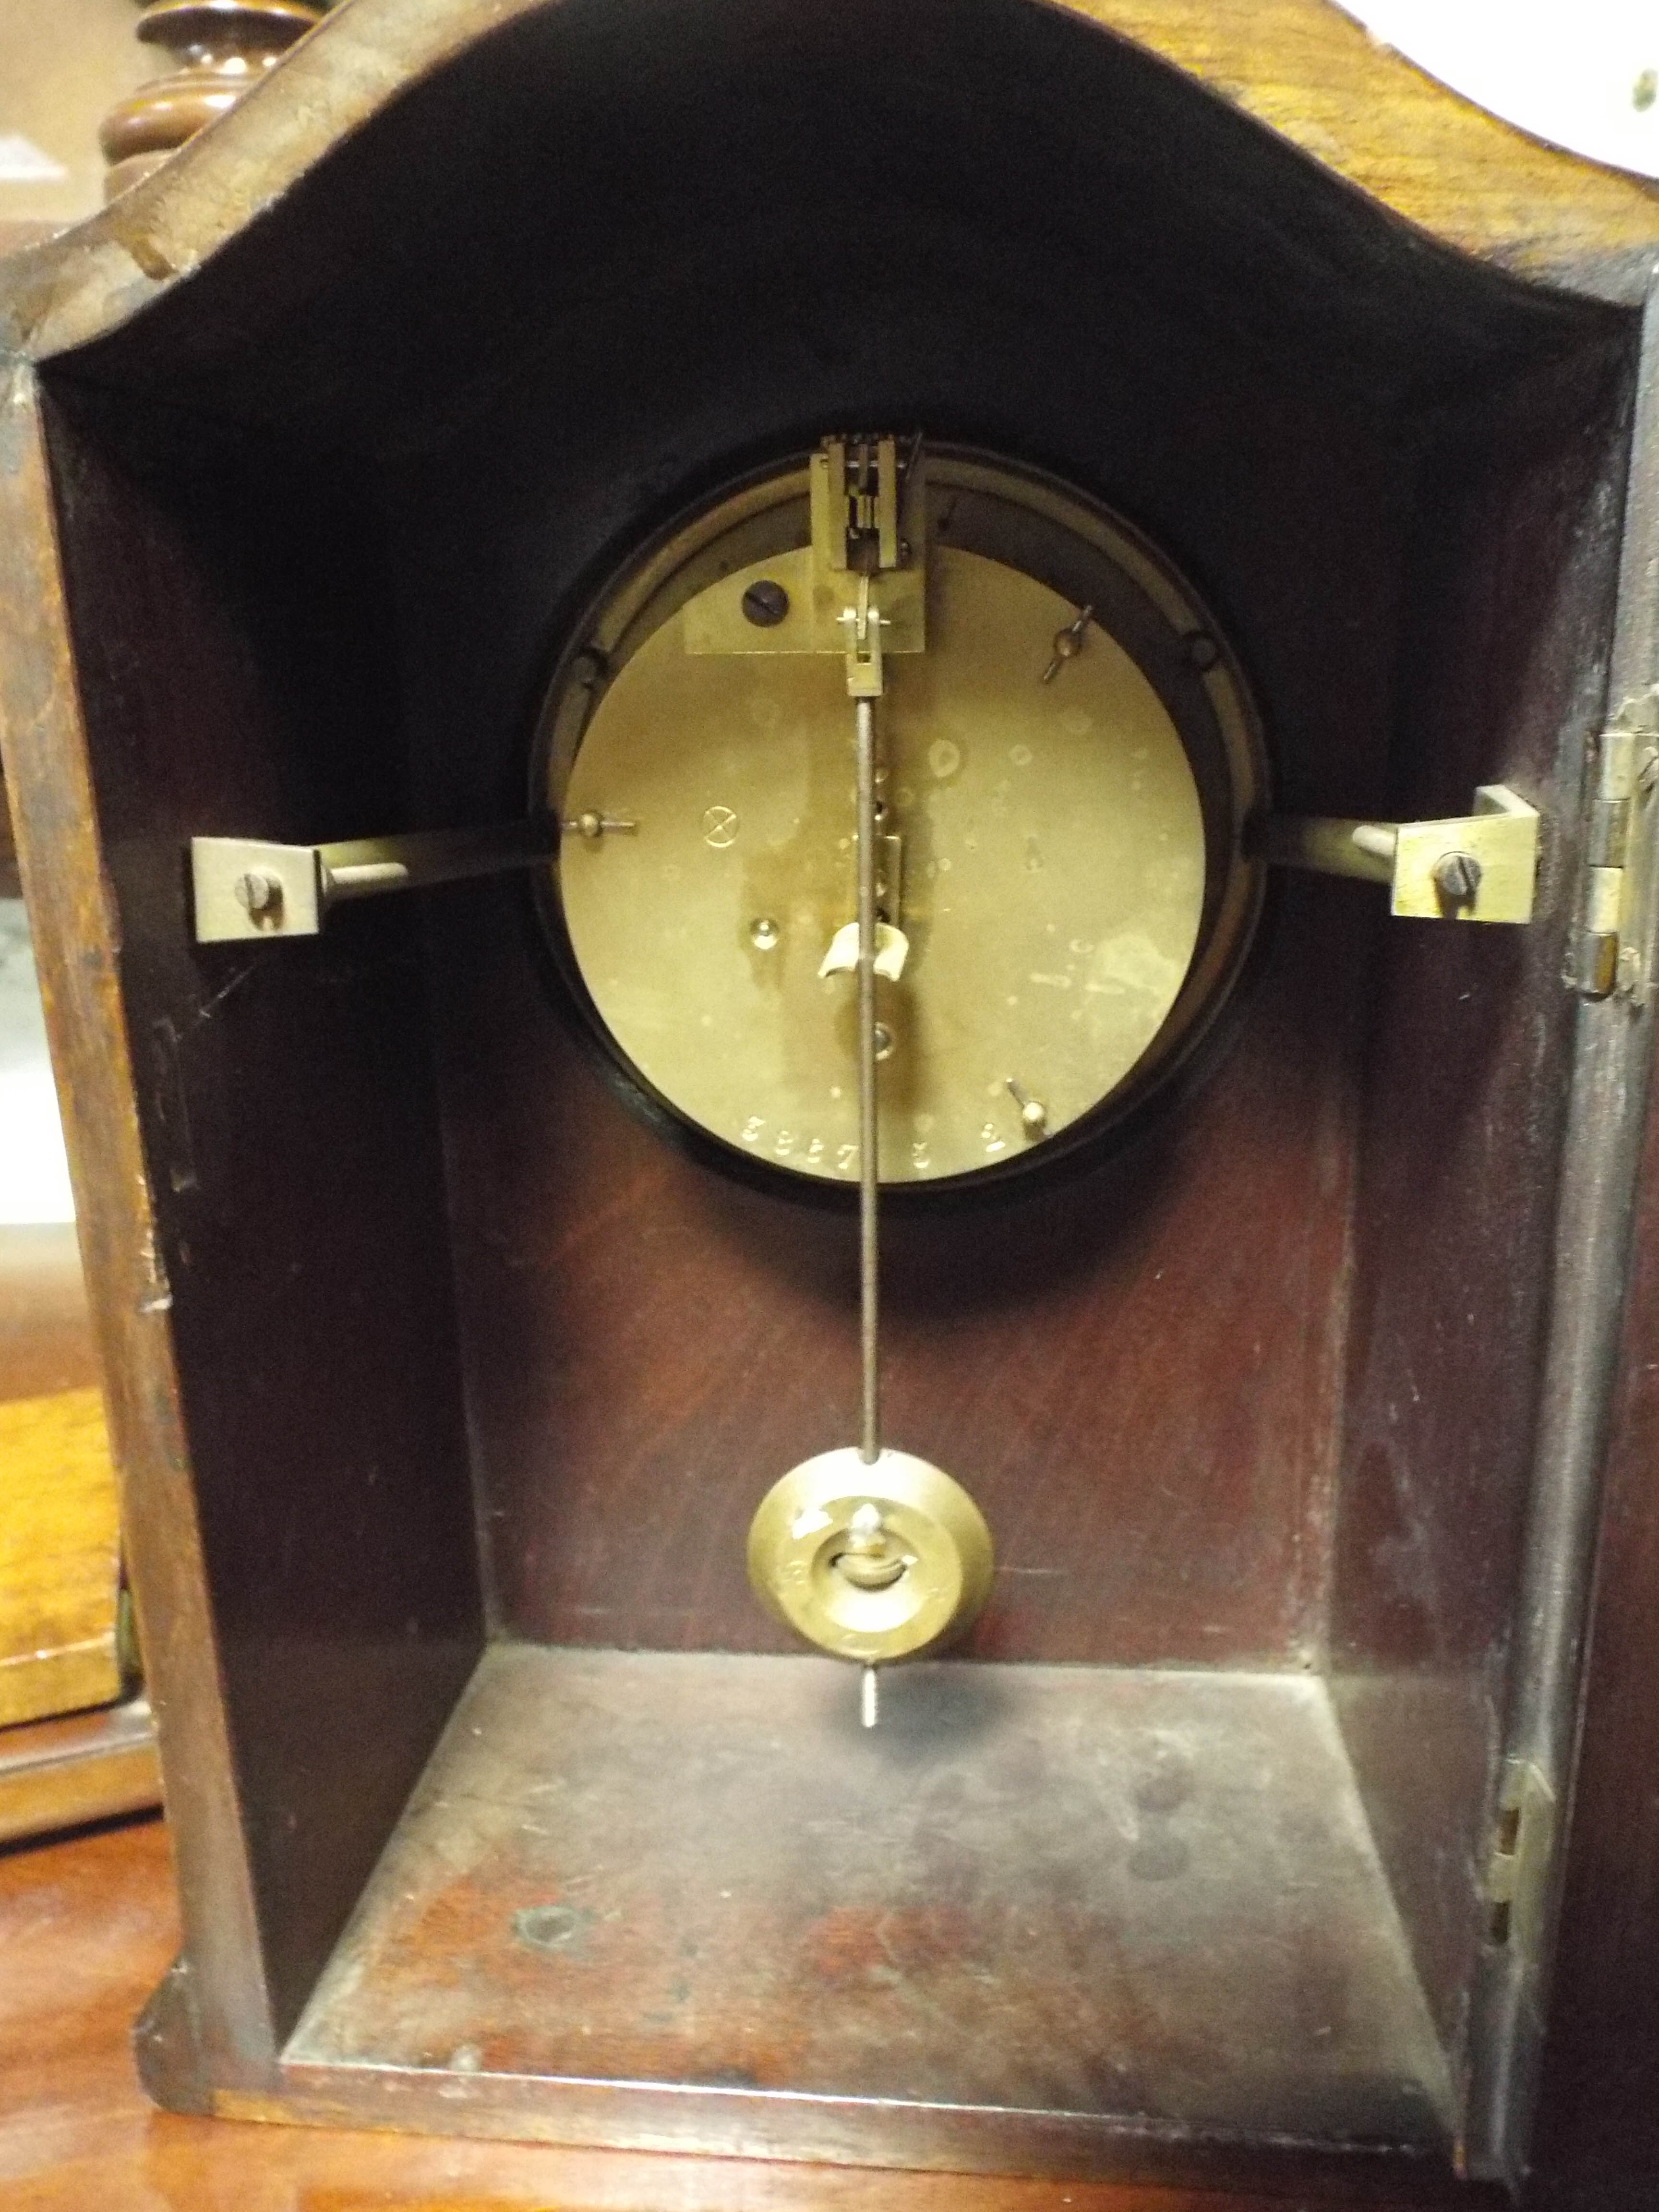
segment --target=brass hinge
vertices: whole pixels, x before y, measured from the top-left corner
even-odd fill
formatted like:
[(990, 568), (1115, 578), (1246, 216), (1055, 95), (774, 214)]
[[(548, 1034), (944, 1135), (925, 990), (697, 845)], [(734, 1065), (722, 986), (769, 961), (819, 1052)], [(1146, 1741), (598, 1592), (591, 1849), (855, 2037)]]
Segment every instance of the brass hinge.
[(1647, 1004), (1652, 988), (1644, 956), (1653, 890), (1651, 810), (1659, 790), (1659, 689), (1625, 702), (1600, 739), (1598, 770), (1588, 828), (1578, 911), (1570, 946), (1565, 980), (1581, 995), (1595, 1000), (1617, 995), (1638, 1006)]
[(1555, 1823), (1555, 1796), (1540, 1770), (1530, 1761), (1512, 1758), (1505, 1762), (1497, 1804), (1495, 1826), (1486, 1871), (1484, 1892), (1488, 1909), (1488, 1941), (1496, 1947), (1511, 1947), (1528, 1959), (1539, 1956)]

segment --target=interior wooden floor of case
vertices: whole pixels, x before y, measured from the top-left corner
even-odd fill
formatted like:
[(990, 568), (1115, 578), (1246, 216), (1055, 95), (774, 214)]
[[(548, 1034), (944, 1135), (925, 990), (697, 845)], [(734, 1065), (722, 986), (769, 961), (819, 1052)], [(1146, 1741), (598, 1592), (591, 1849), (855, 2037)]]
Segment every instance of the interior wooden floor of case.
[(1096, 2115), (1180, 2130), (1443, 2145), (1450, 2097), (1443, 2059), (1322, 1681), (1307, 1674), (926, 1662), (884, 1674), (880, 1726), (860, 1728), (854, 1670), (819, 1657), (620, 1652), (502, 1644), (486, 1652), (289, 2048), (291, 2061), (714, 2086)]

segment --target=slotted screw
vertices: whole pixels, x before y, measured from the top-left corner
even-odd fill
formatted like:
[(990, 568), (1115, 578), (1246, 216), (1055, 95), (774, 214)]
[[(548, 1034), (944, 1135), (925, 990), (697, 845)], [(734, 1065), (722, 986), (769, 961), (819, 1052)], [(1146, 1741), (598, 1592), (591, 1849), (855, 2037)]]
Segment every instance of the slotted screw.
[(762, 580), (749, 586), (742, 595), (741, 608), (745, 619), (753, 625), (763, 628), (772, 628), (780, 625), (788, 616), (790, 603), (786, 589), (775, 580)]
[(1433, 872), (1433, 880), (1439, 893), (1449, 902), (1461, 905), (1472, 902), (1477, 894), (1482, 878), (1481, 864), (1472, 855), (1458, 850), (1443, 855), (1436, 864)]
[(250, 916), (273, 915), (282, 907), (283, 886), (280, 878), (267, 871), (250, 870), (238, 878), (234, 887), (234, 895)]

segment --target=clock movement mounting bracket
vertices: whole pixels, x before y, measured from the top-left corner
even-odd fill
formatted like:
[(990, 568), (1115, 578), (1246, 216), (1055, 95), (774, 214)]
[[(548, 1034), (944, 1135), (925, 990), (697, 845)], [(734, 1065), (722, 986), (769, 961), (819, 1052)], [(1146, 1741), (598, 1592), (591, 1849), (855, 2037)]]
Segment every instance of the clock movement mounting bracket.
[[(197, 943), (316, 936), (335, 905), (364, 897), (535, 866), (549, 860), (565, 835), (592, 842), (635, 830), (636, 823), (589, 810), (568, 820), (536, 818), (478, 829), (415, 833), (317, 845), (289, 844), (236, 837), (196, 837), (190, 848)], [(1479, 787), (1470, 816), (1410, 823), (1315, 817), (1269, 816), (1255, 834), (1258, 855), (1268, 863), (1389, 884), (1393, 914), (1409, 918), (1523, 924), (1532, 917), (1539, 841), (1539, 812), (1504, 786)], [(1617, 907), (1630, 896), (1613, 817), (1607, 814), (1601, 870), (1591, 870), (1592, 905), (1582, 934), (1589, 981), (1607, 969), (1606, 988), (1580, 988), (1591, 996), (1607, 996), (1620, 956)], [(1603, 783), (1623, 777), (1626, 817), (1639, 777), (1633, 737), (1614, 731), (1603, 751)], [(1624, 988), (1632, 964), (1627, 957), (1617, 975)], [(1659, 763), (1659, 748), (1650, 746), (1642, 758)]]
[(311, 845), (231, 837), (193, 837), (190, 848), (195, 940), (199, 943), (317, 936), (334, 905), (393, 890), (427, 887), (544, 864), (566, 833), (592, 841), (635, 828), (632, 823), (586, 812), (568, 823), (536, 818), (479, 829), (441, 830)]
[(1404, 823), (1334, 817), (1272, 817), (1260, 829), (1258, 850), (1268, 863), (1386, 884), (1391, 888), (1391, 913), (1407, 918), (1523, 924), (1532, 918), (1539, 845), (1539, 812), (1504, 785), (1478, 787), (1470, 816)]

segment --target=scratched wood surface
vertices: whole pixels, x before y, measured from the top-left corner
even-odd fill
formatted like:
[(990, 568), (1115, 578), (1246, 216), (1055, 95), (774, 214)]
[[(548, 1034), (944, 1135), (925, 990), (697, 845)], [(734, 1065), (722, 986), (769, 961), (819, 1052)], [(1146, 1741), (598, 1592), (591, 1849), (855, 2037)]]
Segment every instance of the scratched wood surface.
[[(124, 956), (123, 926), (141, 922), (147, 910), (177, 951), (176, 883), (138, 880), (154, 857), (146, 859), (143, 836), (112, 835), (109, 810), (118, 817), (125, 803), (113, 780), (105, 788), (106, 852), (94, 829), (90, 771), (79, 717), (80, 701), (101, 681), (110, 753), (130, 745), (135, 761), (143, 753), (144, 714), (131, 708), (133, 667), (114, 654), (89, 687), (85, 665), (76, 671), (55, 617), (60, 584), (40, 449), (27, 437), (27, 407), (7, 465), (15, 467), (22, 523), (8, 546), (0, 545), (0, 572), (13, 599), (12, 632), (22, 647), (1, 671), (13, 764), (21, 764), (32, 827), (25, 843), (36, 855), (33, 889), (37, 906), (52, 915), (55, 963), (48, 963), (65, 1064), (76, 1076), (79, 1142), (90, 1241), (102, 1280), (106, 1341), (114, 1349), (114, 1397), (147, 1504), (141, 1529), (141, 1576), (164, 1632), (163, 1665), (174, 1739), (175, 1800), (186, 1819), (179, 1839), (191, 1861), (186, 1893), (191, 1906), (195, 1987), (206, 2021), (206, 2068), (220, 2081), (267, 2080), (270, 2052), (246, 1847), (287, 1850), (277, 1815), (325, 1830), (323, 1873), (332, 1857), (331, 1888), (302, 1941), (291, 1941), (299, 1917), (289, 1909), (294, 1896), (305, 1904), (327, 1889), (317, 1878), (319, 1862), (297, 1863), (291, 1897), (266, 1865), (261, 1903), (268, 1925), (279, 1921), (290, 1931), (287, 1981), (297, 1989), (339, 1898), (348, 1894), (355, 1865), (370, 1855), (377, 1823), (373, 1808), (367, 1818), (358, 1747), (366, 1724), (362, 1698), (295, 1692), (292, 1627), (311, 1627), (297, 1572), (292, 1587), (300, 1595), (264, 1607), (268, 1585), (258, 1570), (281, 1550), (264, 1544), (254, 1516), (232, 1525), (251, 1488), (273, 1515), (283, 1510), (293, 1493), (284, 1484), (248, 1484), (243, 1438), (232, 1433), (235, 1407), (208, 1405), (214, 1364), (199, 1356), (221, 1326), (257, 1335), (262, 1313), (239, 1321), (210, 1295), (219, 1284), (234, 1283), (250, 1310), (258, 1308), (273, 1273), (269, 1251), (251, 1254), (252, 1265), (227, 1267), (198, 1298), (193, 1315), (187, 1290), (174, 1311), (157, 1250), (163, 1246), (180, 1280), (201, 1246), (180, 1231), (186, 1207), (175, 1202), (189, 1194), (181, 1182), (151, 1212), (143, 1174), (134, 1098), (141, 1091), (152, 1121), (146, 1133), (154, 1159), (167, 1160), (168, 1135), (149, 1072), (161, 1023), (176, 1011), (170, 992), (179, 981), (171, 969), (161, 976), (155, 996), (118, 997), (118, 963)], [(397, 92), (447, 54), (459, 55), (448, 93), (453, 143), (479, 133), (467, 97), (479, 84), (467, 73), (487, 47), (500, 80), (514, 81), (511, 37), (522, 33), (519, 59), (556, 59), (558, 25), (580, 10), (503, 6), (474, 55), (477, 14), (453, 0), (358, 0), (283, 73), (154, 185), (135, 194), (59, 247), (25, 258), (8, 279), (3, 307), (18, 347), (40, 357), (111, 330), (136, 307), (196, 268), (257, 206), (272, 211), (256, 235), (210, 266), (120, 337), (88, 354), (80, 371), (102, 385), (185, 407), (195, 402), (204, 415), (247, 422), (289, 411), (290, 423), (310, 411), (313, 429), (320, 423), (336, 441), (371, 444), (391, 422), (413, 449), (435, 440), (454, 426), (441, 406), (464, 411), (479, 400), (465, 380), (448, 378), (449, 367), (473, 368), (479, 328), (523, 334), (507, 311), (516, 301), (541, 301), (544, 289), (522, 283), (522, 267), (511, 256), (500, 255), (489, 313), (471, 317), (452, 296), (413, 331), (402, 316), (389, 313), (386, 258), (368, 249), (385, 227), (384, 175), (363, 153), (364, 130), (332, 164), (331, 189), (347, 186), (331, 204), (331, 220), (307, 231), (301, 192), (283, 196), (283, 185), (368, 118), (381, 115)], [(1567, 190), (1568, 167), (1443, 96), (1438, 123), (1417, 112), (1424, 85), (1402, 66), (1378, 55), (1346, 24), (1317, 6), (1155, 9), (1147, 3), (1136, 11), (1153, 49), (1168, 52), (1159, 38), (1186, 40), (1194, 70), (1242, 107), (1267, 117), (1283, 136), (1324, 154), (1340, 176), (1375, 179), (1381, 198), (1395, 211), (1450, 227), (1442, 234), (1498, 263), (1555, 276), (1571, 264), (1586, 289), (1627, 298), (1633, 259), (1659, 228), (1651, 222), (1653, 197), (1629, 182), (1590, 173), (1583, 196)], [(179, 586), (191, 582), (191, 557), (198, 553), (214, 588), (234, 595), (216, 548), (186, 544), (181, 556), (168, 533), (181, 531), (187, 541), (200, 515), (137, 513), (144, 504), (115, 456), (113, 483), (101, 483), (93, 460), (112, 460), (107, 441), (94, 422), (87, 428), (88, 449), (100, 447), (70, 487), (84, 517), (94, 501), (127, 502), (136, 556), (154, 581), (158, 620), (185, 628)], [(1370, 250), (1410, 276), (1401, 287), (1416, 297), (1431, 286), (1424, 269), (1437, 266), (1449, 289), (1449, 321), (1462, 335), (1474, 331), (1486, 311), (1471, 297), (1475, 274), (1450, 266), (1394, 226), (1382, 226), (1367, 244), (1353, 207), (1345, 220), (1328, 194), (1315, 227), (1329, 253), (1319, 268), (1349, 269), (1352, 294), (1364, 295)], [(1000, 161), (1013, 163), (1053, 133), (1056, 112), (1069, 102), (1072, 128), (1079, 133), (1074, 143), (1100, 142), (1099, 117), (1112, 116), (1121, 136), (1121, 113), (1112, 100), (1091, 100), (1061, 71), (1042, 75), (1026, 108), (1010, 109), (1005, 72), (981, 111), (987, 126), (971, 134), (975, 153), (993, 145)], [(413, 221), (408, 231), (428, 249), (403, 293), (412, 315), (431, 295), (434, 270), (461, 269), (471, 280), (477, 258), (465, 252), (466, 221), (491, 204), (458, 189), (453, 174), (416, 161), (401, 164), (412, 191), (428, 185), (432, 223)], [(1296, 218), (1283, 229), (1286, 279), (1280, 291), (1264, 298), (1249, 276), (1235, 271), (1230, 298), (1255, 343), (1263, 323), (1298, 309), (1304, 323), (1334, 319), (1334, 302), (1321, 278), (1308, 281), (1301, 256), (1314, 217), (1298, 198)], [(1535, 331), (1540, 347), (1551, 343), (1549, 302), (1510, 295), (1517, 327), (1506, 337), (1495, 304), (1491, 343), (1448, 347), (1442, 382), (1517, 369)], [(204, 1570), (204, 1550), (221, 1546), (218, 1601), (240, 1594), (243, 1607), (228, 1638), (227, 1677), (240, 1669), (246, 1727), (227, 1727)], [(1180, 168), (1207, 222), (1230, 196), (1247, 217), (1230, 236), (1248, 248), (1260, 202), (1255, 190), (1231, 189), (1203, 162), (1176, 159), (1155, 173), (1167, 183)], [(1371, 122), (1358, 112), (1398, 99), (1390, 135), (1419, 149), (1443, 124), (1444, 139), (1433, 165), (1449, 187), (1437, 210), (1425, 178), (1408, 159), (1389, 162), (1372, 143)], [(1374, 321), (1364, 321), (1358, 337), (1389, 343), (1387, 362), (1375, 363), (1389, 392), (1377, 392), (1386, 415), (1425, 363), (1404, 323), (1380, 333)], [(212, 1052), (225, 1052), (226, 1097), (234, 1096), (233, 1082), (281, 1066), (278, 1026), (251, 1031), (252, 1042), (240, 1062), (222, 1033), (250, 1017), (238, 1000), (237, 1013), (213, 1031)], [(229, 1740), (256, 1746), (254, 1759), (264, 1769), (265, 1813), (247, 1832), (240, 1826)], [(1176, 270), (1195, 301), (1214, 295), (1213, 277), (1228, 256), (1184, 257), (1182, 251), (1147, 251), (1150, 276)], [(198, 1474), (215, 1456), (213, 1424), (221, 1419), (217, 1526), (210, 1528), (206, 1547), (200, 1542), (190, 1456), (197, 1454)], [(1251, 176), (1259, 177), (1270, 151), (1223, 108), (1206, 120), (1217, 141), (1228, 139)], [(295, 1726), (285, 1739), (271, 1708), (286, 1699), (308, 1729), (321, 1729), (334, 1802), (325, 1806), (315, 1784), (317, 1745)], [(257, 1158), (253, 1137), (226, 1136), (222, 1154), (255, 1190), (270, 1162)], [(250, 640), (236, 634), (239, 609), (227, 616), (224, 660), (273, 672), (281, 655), (261, 662)], [(227, 747), (215, 753), (211, 686), (191, 698), (204, 757), (222, 763), (234, 757)], [(1212, 472), (1219, 465), (1190, 440), (1165, 490), (1173, 507), (1182, 504), (1183, 472)], [(374, 954), (377, 945), (389, 971), (398, 964), (396, 932), (365, 920), (355, 944), (359, 953)], [(963, 38), (938, 40), (924, 58), (929, 79), (959, 70)], [(381, 358), (364, 353), (346, 374), (342, 348), (378, 315)], [(976, 36), (994, 15), (1012, 19), (988, 1), (938, 21)], [(172, 852), (181, 828), (201, 826), (180, 811), (176, 821), (166, 809), (178, 800), (194, 799), (192, 792), (164, 792), (155, 802)], [(1076, 47), (1098, 46), (1118, 55), (1123, 77), (1138, 82), (1162, 74), (1143, 59), (1133, 67), (1110, 41), (1088, 40), (1072, 31)], [(313, 1163), (327, 1157), (313, 1146), (301, 1184), (325, 1234), (324, 1190)], [(94, 584), (83, 570), (80, 583), (83, 656), (88, 637), (96, 637)], [(637, 35), (645, 11), (617, 17), (613, 33), (648, 57), (652, 41)], [(1316, 591), (1287, 607), (1306, 628), (1325, 619), (1327, 610)], [(253, 1224), (227, 1218), (207, 1224), (226, 1249)], [(326, 1480), (316, 1483), (330, 1517), (319, 1524), (325, 1535), (346, 1523)], [(149, 711), (157, 731), (167, 728), (179, 695), (158, 696)], [(224, 715), (232, 738), (250, 729), (263, 742), (257, 714)], [(313, 640), (301, 624), (294, 665), (319, 666)], [(537, 143), (509, 132), (487, 134), (489, 163), (501, 148)], [(180, 1389), (179, 1346), (197, 1330), (195, 1366)], [(1297, 628), (1263, 623), (1262, 665), (1271, 672), (1270, 626), (1284, 639), (1295, 638)], [(659, 77), (679, 69), (679, 49), (657, 41)], [(210, 1000), (179, 988), (176, 1008), (193, 1018)], [(118, 834), (137, 823), (142, 832), (153, 819), (138, 805), (114, 823)], [(326, 1653), (341, 1622), (336, 1607), (313, 1646)], [(1083, 473), (1103, 484), (1112, 482), (1102, 449)], [(1284, 37), (1271, 52), (1251, 42), (1271, 21)], [(215, 796), (228, 805), (254, 787), (222, 781)], [(506, 374), (507, 349), (489, 348), (489, 374)], [(296, 1241), (295, 1251), (326, 1252), (322, 1233)], [(296, 1455), (314, 1478), (329, 1468), (321, 1455)], [(1118, 204), (1109, 191), (1083, 196), (1085, 209)], [(1202, 241), (1203, 223), (1180, 231), (1176, 246)], [(360, 1417), (362, 1407), (345, 1394), (336, 1400), (341, 1414)], [(954, 272), (942, 263), (916, 264), (944, 283)], [(319, 1305), (318, 1331), (331, 1340), (340, 1332)], [(549, 70), (519, 76), (521, 86), (556, 81)], [(1103, 3), (1089, 12), (1116, 24), (1121, 12)], [(654, 374), (662, 345), (641, 350)], [(131, 985), (132, 951), (143, 931), (124, 941)], [(283, 1139), (296, 1155), (302, 1147), (291, 1124)], [(1570, 216), (1555, 204), (1557, 186), (1577, 211)], [(359, 1467), (366, 1489), (373, 1462), (365, 1449)], [(1299, 391), (1308, 381), (1304, 358), (1292, 380)], [(415, 94), (398, 105), (405, 117), (419, 106)], [(629, 150), (650, 144), (649, 134), (634, 133)], [(401, 1691), (410, 1679), (403, 1659), (395, 1678)], [(1133, 220), (1119, 210), (1118, 229), (1132, 234)], [(1031, 376), (1041, 349), (1025, 348)], [(748, 191), (743, 165), (726, 162)], [(291, 337), (294, 351), (282, 355), (277, 340)], [(607, 118), (599, 105), (590, 110), (601, 125)], [(263, 533), (278, 508), (260, 516)], [(884, 2202), (903, 2201), (885, 2185)], [(1173, 528), (1174, 539), (1186, 544), (1185, 529)], [(378, 295), (371, 280), (378, 270), (384, 287)], [(234, 1562), (251, 1562), (249, 1572), (234, 1571)], [(1297, 342), (1286, 334), (1284, 343), (1294, 354)], [(437, 226), (448, 220), (451, 230), (440, 236)]]
[[(667, 2082), (984, 2108), (1090, 2116), (1203, 2136), (1264, 2134), (1445, 2148), (1450, 2088), (1322, 1684), (1307, 1675), (930, 1663), (890, 1673), (877, 1729), (860, 1726), (849, 1671), (823, 1657), (577, 1651), (501, 1644), (488, 1652), (287, 2054), (289, 2063)], [(707, 2123), (716, 2142), (730, 2140), (732, 2118)], [(433, 1988), (434, 1954), (456, 1962)]]
[(118, 1692), (115, 1623), (118, 1557), (116, 1494), (74, 1228), (70, 1224), (0, 1225), (0, 1728), (106, 1702)]
[(1075, 0), (1081, 11), (1164, 56), (1407, 220), (1453, 244), (1532, 275), (1556, 275), (1580, 255), (1612, 268), (1624, 255), (1649, 253), (1659, 233), (1659, 186), (1571, 156), (1532, 138), (1438, 84), (1323, 0)]
[[(1075, 10), (1184, 70), (1407, 220), (1448, 242), (1536, 276), (1595, 266), (1609, 292), (1633, 297), (1642, 258), (1659, 238), (1659, 195), (1650, 185), (1559, 153), (1485, 114), (1379, 46), (1324, 0), (1071, 0)], [(111, 327), (144, 292), (168, 286), (387, 102), (394, 92), (453, 57), (477, 35), (477, 11), (454, 0), (358, 0), (287, 58), (273, 79), (151, 179), (57, 244), (21, 256), (12, 282), (0, 286), (0, 337), (38, 359)], [(539, 0), (507, 0), (490, 12), (497, 28), (532, 10)]]
[[(0, 1855), (0, 2199), (11, 2212), (1287, 2212), (1286, 2199), (1200, 2191), (803, 2168), (771, 2163), (447, 2141), (187, 2118), (155, 2112), (139, 2090), (128, 2051), (129, 2024), (179, 1940), (167, 1829), (148, 1820)], [(1380, 2212), (1406, 2212), (1405, 2199), (1380, 2201)], [(1291, 2202), (1319, 2212), (1319, 2200), (1302, 2191)]]

